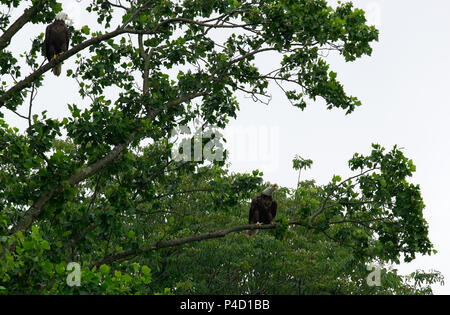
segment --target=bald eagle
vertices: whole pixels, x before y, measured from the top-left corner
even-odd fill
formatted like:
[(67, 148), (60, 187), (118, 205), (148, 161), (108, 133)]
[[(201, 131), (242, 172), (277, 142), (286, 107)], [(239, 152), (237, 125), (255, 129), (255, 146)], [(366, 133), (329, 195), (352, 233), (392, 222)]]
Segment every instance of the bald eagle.
[[(68, 50), (70, 37), (69, 30), (66, 24), (66, 21), (70, 21), (67, 14), (63, 12), (59, 12), (55, 17), (55, 21), (47, 26), (46, 31), (44, 43), (45, 43), (45, 51), (46, 57), (50, 63), (51, 61), (59, 55), (67, 51)], [(58, 63), (53, 69), (53, 73), (58, 77), (61, 73), (62, 63)]]
[[(266, 188), (260, 195), (256, 197), (252, 200), (249, 212), (249, 224), (255, 224), (259, 225), (266, 224), (271, 224), (276, 215), (277, 211), (277, 201), (273, 200), (272, 197), (273, 192), (278, 188), (277, 184), (273, 184)], [(258, 230), (250, 230), (247, 235), (255, 235)]]

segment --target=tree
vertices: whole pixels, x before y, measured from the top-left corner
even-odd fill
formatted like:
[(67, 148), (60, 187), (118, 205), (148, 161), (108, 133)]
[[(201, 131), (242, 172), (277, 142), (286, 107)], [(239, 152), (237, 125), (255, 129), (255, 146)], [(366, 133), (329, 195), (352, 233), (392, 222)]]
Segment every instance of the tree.
[[(170, 140), (171, 130), (199, 119), (203, 124), (224, 127), (237, 111), (236, 93), (245, 93), (260, 101), (266, 95), (269, 82), (290, 83), (293, 89), (283, 91), (294, 106), (304, 109), (308, 100), (324, 99), (328, 108), (341, 108), (349, 115), (360, 103), (357, 98), (347, 95), (323, 56), (323, 51), (334, 50), (348, 62), (371, 53), (370, 43), (378, 39), (378, 30), (365, 24), (364, 12), (347, 2), (332, 8), (324, 1), (261, 0), (255, 1), (222, 0), (150, 1), (92, 1), (88, 10), (97, 17), (104, 31), (92, 32), (87, 24), (79, 29), (71, 28), (71, 49), (53, 61), (40, 65), (43, 33), (36, 37), (26, 54), (16, 56), (8, 50), (12, 37), (21, 35), (22, 27), (28, 23), (43, 25), (52, 21), (62, 6), (57, 1), (1, 1), (1, 5), (10, 8), (25, 3), (29, 6), (15, 22), (7, 12), (0, 18), (0, 26), (4, 33), (0, 38), (2, 83), (0, 91), (0, 243), (0, 292), (7, 293), (268, 293), (431, 293), (428, 284), (441, 280), (439, 273), (416, 273), (416, 287), (394, 272), (385, 273), (390, 285), (382, 288), (366, 287), (363, 281), (367, 263), (414, 259), (416, 253), (432, 254), (432, 246), (427, 236), (427, 225), (422, 215), (423, 204), (418, 187), (405, 181), (414, 172), (414, 165), (396, 148), (387, 153), (378, 145), (368, 157), (357, 155), (350, 161), (351, 169), (360, 173), (343, 181), (336, 175), (328, 186), (320, 187), (304, 181), (294, 190), (283, 189), (278, 196), (284, 212), (273, 225), (242, 225), (247, 216), (248, 202), (263, 186), (262, 174), (230, 174), (222, 160), (177, 161), (172, 155), (174, 143)], [(68, 104), (71, 115), (60, 119), (47, 118), (46, 112), (32, 116), (33, 99), (54, 65), (70, 58), (75, 59), (76, 69), (67, 69), (66, 76), (78, 83), (80, 95), (91, 101), (85, 110), (76, 104)], [(279, 67), (267, 73), (259, 71), (255, 57), (268, 52), (278, 52), (281, 61)], [(68, 262), (77, 262), (81, 268), (81, 286), (69, 286), (66, 281)], [(22, 132), (2, 119), (4, 110), (14, 112), (28, 123), (28, 128)], [(249, 241), (240, 231), (257, 228), (267, 230)], [(204, 150), (210, 143), (212, 136), (200, 143)], [(122, 16), (119, 24), (112, 23), (117, 16)], [(25, 109), (29, 115), (19, 114)]]

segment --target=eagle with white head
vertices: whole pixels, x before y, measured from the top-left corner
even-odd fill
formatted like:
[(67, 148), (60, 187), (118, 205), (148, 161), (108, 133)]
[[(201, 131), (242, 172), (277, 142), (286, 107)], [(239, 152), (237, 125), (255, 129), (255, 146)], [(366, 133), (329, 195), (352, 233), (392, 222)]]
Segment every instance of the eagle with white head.
[[(68, 26), (72, 23), (67, 14), (63, 12), (59, 12), (56, 16), (54, 22), (48, 25), (46, 29), (44, 44), (45, 44), (45, 51), (46, 57), (50, 63), (51, 61), (68, 50), (70, 37)], [(53, 69), (53, 73), (58, 77), (61, 73), (62, 63), (58, 63)]]

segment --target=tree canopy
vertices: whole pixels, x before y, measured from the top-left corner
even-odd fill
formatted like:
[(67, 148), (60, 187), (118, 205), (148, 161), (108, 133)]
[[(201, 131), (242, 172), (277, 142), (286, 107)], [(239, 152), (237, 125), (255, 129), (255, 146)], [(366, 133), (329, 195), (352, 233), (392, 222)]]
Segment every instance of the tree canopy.
[[(367, 285), (368, 265), (413, 260), (417, 254), (431, 254), (435, 251), (428, 237), (428, 226), (423, 216), (424, 203), (418, 186), (408, 181), (416, 167), (397, 147), (387, 150), (375, 143), (369, 156), (355, 154), (348, 163), (355, 176), (345, 179), (335, 175), (328, 185), (318, 185), (312, 181), (300, 181), (296, 189), (282, 188), (275, 194), (279, 211), (275, 224), (259, 226), (247, 224), (249, 201), (267, 185), (257, 165), (252, 173), (236, 174), (229, 171), (225, 159), (175, 160), (171, 131), (196, 121), (223, 129), (238, 113), (239, 106), (236, 95), (241, 92), (259, 102), (267, 96), (270, 81), (277, 83), (293, 106), (303, 109), (320, 97), (329, 109), (337, 108), (350, 115), (361, 103), (357, 98), (347, 94), (325, 59), (330, 50), (350, 62), (372, 52), (371, 44), (378, 39), (378, 30), (366, 24), (364, 12), (345, 1), (333, 7), (324, 0), (121, 0), (92, 0), (88, 7), (103, 30), (93, 32), (94, 26), (71, 27), (70, 50), (48, 63), (42, 54), (45, 27), (63, 7), (55, 0), (1, 0), (0, 37), (0, 245), (0, 293), (77, 294), (148, 294), (430, 294), (430, 284), (442, 281), (441, 273), (419, 271), (408, 277), (398, 275), (396, 270), (383, 269), (382, 286)], [(68, 106), (70, 116), (48, 119), (46, 111), (33, 115), (32, 106), (36, 93), (45, 84), (53, 66), (69, 58), (75, 60), (75, 67), (63, 69), (63, 75), (79, 86), (79, 94), (90, 103), (86, 108), (63, 99), (59, 106)], [(35, 38), (27, 51), (16, 55), (10, 47), (13, 37), (28, 36), (21, 31), (29, 22), (43, 27), (42, 33)], [(273, 70), (263, 72), (256, 57), (275, 52), (281, 62)], [(69, 262), (81, 265), (81, 285), (68, 285)], [(28, 126), (24, 131), (4, 119), (7, 111), (17, 114)], [(293, 162), (294, 172), (311, 166), (312, 161), (296, 157)], [(13, 21), (10, 9), (25, 6), (24, 12)], [(202, 149), (219, 150), (210, 146), (213, 135), (201, 141)], [(246, 230), (261, 229), (255, 237), (247, 238)]]

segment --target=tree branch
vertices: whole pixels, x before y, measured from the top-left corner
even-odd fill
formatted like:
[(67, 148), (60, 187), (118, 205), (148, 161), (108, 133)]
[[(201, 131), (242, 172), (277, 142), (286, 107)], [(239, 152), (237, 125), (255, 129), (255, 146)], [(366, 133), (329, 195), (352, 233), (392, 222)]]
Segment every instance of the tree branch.
[[(212, 239), (225, 237), (229, 234), (246, 230), (273, 229), (279, 225), (275, 223), (273, 224), (267, 224), (263, 225), (251, 224), (235, 226), (214, 232), (208, 232), (200, 234), (164, 241), (158, 241), (137, 249), (129, 249), (114, 253), (107, 256), (90, 264), (87, 268), (97, 267), (103, 264), (110, 264), (117, 261), (121, 261), (129, 259), (146, 252), (171, 247)], [(287, 224), (290, 226), (302, 226), (311, 229), (316, 229), (332, 240), (340, 244), (342, 243), (328, 235), (325, 230), (297, 221), (292, 221)], [(336, 223), (344, 223), (342, 222), (333, 222)], [(353, 246), (349, 245), (347, 246), (351, 247)]]
[(123, 10), (127, 11), (131, 8), (126, 7), (122, 5), (121, 4), (119, 0), (119, 4), (115, 3), (111, 3), (113, 2), (107, 0), (106, 2), (108, 2), (111, 6), (123, 9)]
[[(311, 216), (310, 221), (311, 222), (313, 222), (318, 216), (324, 212), (326, 204), (329, 200), (331, 196), (331, 193), (328, 193), (322, 204), (320, 209), (314, 214)], [(359, 177), (364, 175), (369, 172), (374, 171), (381, 168), (378, 167), (375, 167), (348, 178), (338, 184), (335, 188), (337, 188), (341, 186), (345, 183)]]
[(48, 63), (38, 69), (32, 73), (27, 77), (19, 82), (0, 96), (0, 107), (4, 106), (4, 102), (6, 101), (14, 95), (30, 85), (43, 74), (47, 71), (53, 68), (56, 64), (60, 63), (65, 60), (76, 54), (82, 50), (90, 46), (112, 38), (121, 34), (126, 33), (126, 31), (122, 29), (116, 29), (115, 31), (98, 36), (85, 41), (72, 48), (63, 54), (60, 55)]
[(7, 47), (9, 45), (10, 41), (15, 34), (27, 23), (29, 22), (32, 17), (38, 13), (38, 6), (39, 2), (35, 4), (31, 7), (27, 8), (21, 16), (6, 30), (0, 38), (0, 51)]
[[(189, 243), (202, 241), (204, 240), (224, 237), (231, 233), (247, 230), (268, 229), (272, 229), (276, 228), (277, 224), (255, 225), (257, 224), (248, 224), (246, 225), (235, 226), (229, 228), (214, 232), (209, 232), (197, 235), (190, 236), (166, 241), (161, 241), (155, 242), (144, 247), (139, 249), (130, 249), (115, 253), (108, 256), (89, 265), (89, 269), (90, 268), (104, 264), (109, 264), (115, 261), (122, 260), (133, 257), (141, 253), (153, 250), (158, 250), (164, 248), (178, 246)], [(298, 222), (291, 222), (290, 225), (298, 225)]]

